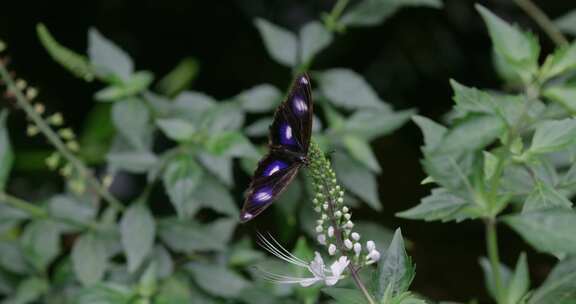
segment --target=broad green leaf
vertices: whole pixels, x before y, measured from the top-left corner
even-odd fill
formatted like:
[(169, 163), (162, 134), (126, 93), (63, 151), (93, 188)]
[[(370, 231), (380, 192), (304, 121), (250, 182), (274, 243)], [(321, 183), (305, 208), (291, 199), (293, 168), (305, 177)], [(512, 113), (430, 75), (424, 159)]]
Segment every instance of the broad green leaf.
[(197, 76), (199, 71), (199, 64), (195, 59), (190, 57), (186, 57), (179, 61), (179, 63), (166, 75), (158, 82), (157, 87), (158, 91), (168, 96), (172, 97), (185, 90), (190, 87), (191, 84)]
[(203, 93), (191, 91), (184, 91), (175, 98), (171, 106), (171, 115), (193, 122), (202, 121), (206, 117), (207, 113), (217, 107), (217, 102), (214, 98)]
[(537, 126), (528, 152), (534, 154), (538, 154), (552, 152), (561, 150), (576, 141), (576, 119), (562, 119), (564, 120), (547, 121), (543, 122)]
[(97, 101), (108, 102), (118, 101), (124, 99), (128, 98), (133, 97), (139, 93), (144, 92), (152, 82), (154, 78), (150, 72), (144, 71), (140, 71), (133, 74), (132, 77), (125, 82), (113, 84), (95, 93), (94, 97)]
[(542, 285), (534, 291), (528, 303), (531, 304), (556, 304), (561, 303), (565, 304), (574, 303), (576, 300), (576, 256), (572, 256), (558, 262)]
[(332, 32), (328, 31), (320, 22), (314, 21), (307, 24), (301, 28), (300, 33), (300, 51), (302, 63), (306, 65), (310, 63), (316, 55), (329, 45), (332, 42), (333, 38)]
[(209, 154), (210, 153), (201, 152), (196, 156), (198, 156), (198, 160), (204, 168), (215, 176), (223, 183), (228, 186), (232, 186), (234, 181), (233, 180), (233, 165), (232, 158), (225, 156), (217, 156)]
[(245, 117), (241, 107), (236, 103), (228, 102), (226, 103), (221, 103), (216, 106), (207, 109), (205, 113), (200, 115), (201, 123), (201, 128), (212, 134), (220, 133), (226, 131), (234, 131), (238, 130), (243, 126)]
[(339, 179), (345, 187), (347, 189), (360, 198), (372, 208), (376, 210), (381, 210), (381, 204), (378, 195), (378, 190), (375, 176), (367, 169), (366, 169), (360, 164), (343, 153), (339, 152), (333, 154), (333, 165)]
[(542, 209), (546, 209), (554, 207), (565, 208), (570, 211), (572, 204), (572, 202), (561, 193), (548, 184), (538, 180), (535, 184), (533, 190), (528, 196), (523, 206), (522, 212), (525, 212)]
[(454, 195), (450, 192), (443, 188), (437, 188), (432, 190), (430, 195), (422, 199), (420, 204), (405, 211), (396, 213), (396, 216), (409, 219), (418, 219), (428, 221), (436, 221), (434, 220), (448, 221), (454, 219), (453, 214), (465, 207), (468, 203), (461, 198)]
[(446, 152), (476, 151), (492, 143), (504, 130), (504, 122), (495, 116), (481, 115), (477, 116), (472, 116), (460, 122), (447, 132), (440, 145), (439, 151)]
[(265, 46), (270, 56), (277, 62), (283, 65), (291, 67), (296, 66), (298, 51), (297, 53), (298, 44), (297, 37), (292, 33), (263, 19), (257, 18), (254, 22), (259, 31)]
[(535, 36), (530, 33), (524, 33), (516, 27), (509, 24), (482, 6), (477, 3), (476, 8), (481, 15), (488, 28), (495, 50), (507, 60), (513, 63), (527, 72), (533, 73), (537, 66), (537, 60), (539, 55), (540, 49), (538, 42)]
[(268, 112), (274, 109), (281, 101), (282, 97), (282, 93), (275, 87), (269, 84), (261, 84), (244, 91), (235, 97), (234, 99), (238, 101), (243, 109), (248, 112), (253, 113), (263, 113)]
[(554, 22), (558, 28), (562, 31), (576, 36), (576, 10), (572, 10), (554, 21)]
[(365, 304), (366, 300), (362, 293), (357, 289), (343, 288), (339, 288), (334, 287), (330, 288), (325, 288), (321, 290), (330, 296), (339, 304)]
[(483, 156), (484, 164), (483, 169), (484, 179), (487, 181), (491, 180), (494, 176), (496, 172), (497, 168), (499, 164), (502, 160), (496, 155), (487, 151), (483, 151)]
[(134, 292), (127, 287), (116, 283), (107, 282), (107, 283), (98, 284), (94, 286), (88, 287), (81, 290), (77, 293), (76, 300), (74, 303), (81, 304), (130, 304), (135, 294)]
[(87, 201), (82, 201), (75, 198), (69, 195), (56, 195), (50, 199), (49, 204), (49, 213), (53, 216), (75, 222), (80, 223), (87, 223), (92, 220), (93, 220), (96, 215), (97, 211), (96, 206), (91, 204)]
[(395, 13), (402, 7), (420, 7), (418, 6), (438, 8), (442, 7), (442, 2), (439, 0), (398, 0), (394, 1), (380, 0), (364, 0), (355, 5), (342, 16), (341, 23), (347, 26), (374, 26), (384, 21)]
[(567, 84), (561, 84), (559, 85), (552, 85), (544, 89), (542, 94), (546, 97), (555, 102), (557, 102), (562, 105), (565, 109), (573, 115), (576, 114), (576, 86)]
[(506, 297), (507, 301), (506, 303), (521, 303), (520, 301), (529, 290), (530, 285), (529, 272), (527, 261), (525, 253), (522, 253), (519, 258), (516, 265), (514, 272), (507, 287)]
[(376, 284), (377, 284), (374, 289), (377, 299), (381, 299), (389, 288), (393, 295), (397, 295), (407, 291), (415, 275), (414, 267), (409, 256), (407, 255), (400, 229), (397, 229), (391, 242), (390, 245), (383, 256), (378, 263), (378, 270)]
[(489, 114), (494, 113), (494, 107), (495, 109), (494, 101), (491, 95), (487, 93), (472, 87), (467, 87), (463, 85), (452, 79), (451, 78), (450, 83), (454, 92), (453, 100), (456, 104), (455, 109), (459, 112), (463, 114), (474, 113), (478, 113)]
[(572, 43), (571, 45), (564, 47), (560, 47), (552, 54), (547, 57), (545, 62), (540, 71), (542, 79), (548, 79), (559, 75), (576, 68), (576, 43)]
[(71, 255), (74, 271), (79, 281), (85, 286), (90, 286), (100, 282), (103, 278), (107, 267), (108, 259), (108, 255), (105, 241), (99, 236), (91, 232), (82, 235), (74, 244)]
[(184, 142), (189, 141), (193, 138), (197, 131), (195, 126), (189, 122), (183, 119), (175, 118), (170, 118), (166, 119), (160, 119), (156, 120), (156, 123), (160, 129), (166, 136), (175, 141), (180, 142)]
[(81, 148), (80, 153), (81, 158), (87, 162), (88, 164), (101, 163), (105, 160), (105, 155), (109, 150), (116, 131), (110, 114), (111, 108), (111, 104), (100, 103), (96, 103), (87, 115), (83, 120), (82, 130), (79, 136), (79, 144)]
[(162, 241), (172, 250), (182, 252), (189, 252), (198, 250), (202, 251), (217, 250), (225, 250), (237, 223), (237, 219), (220, 219), (207, 224), (200, 224), (195, 222), (185, 221), (181, 221), (174, 219), (166, 219), (159, 222), (159, 234)]
[(194, 263), (186, 264), (185, 269), (190, 272), (198, 285), (207, 292), (213, 295), (226, 298), (233, 298), (239, 295), (242, 290), (250, 285), (243, 277), (229, 269), (225, 268), (224, 266), (213, 264)]
[(56, 41), (45, 26), (43, 23), (38, 23), (36, 28), (38, 37), (43, 46), (52, 58), (62, 66), (68, 70), (74, 75), (87, 81), (92, 81), (96, 75), (92, 65), (89, 63), (87, 58), (65, 47)]
[(250, 141), (240, 132), (232, 131), (211, 135), (205, 145), (206, 150), (211, 154), (215, 156), (242, 157), (254, 157), (259, 155), (259, 154)]
[(97, 75), (104, 78), (117, 77), (122, 81), (126, 81), (130, 79), (134, 70), (132, 59), (121, 49), (94, 28), (90, 28), (88, 35), (88, 53), (91, 63), (96, 69)]
[(369, 143), (358, 137), (350, 135), (345, 135), (342, 140), (344, 145), (351, 157), (362, 164), (367, 168), (376, 173), (381, 173), (381, 168), (376, 157), (373, 153)]
[(151, 169), (156, 165), (158, 161), (158, 157), (150, 152), (146, 151), (129, 151), (127, 152), (115, 152), (109, 153), (106, 157), (109, 164), (115, 168), (123, 170), (134, 173), (144, 173)]
[(388, 134), (397, 129), (409, 120), (414, 113), (414, 110), (405, 110), (397, 112), (392, 112), (387, 109), (378, 110), (372, 109), (371, 110), (357, 111), (354, 113), (344, 121), (343, 130), (346, 133), (353, 134), (361, 137), (367, 140), (372, 140), (378, 137)]
[(317, 74), (318, 84), (323, 95), (331, 102), (335, 105), (347, 109), (359, 109), (364, 108), (375, 109), (382, 109), (386, 106), (380, 99), (375, 91), (366, 81), (362, 76), (351, 70), (342, 68), (337, 68), (328, 70)]
[(9, 242), (5, 241), (0, 243), (0, 268), (7, 271), (18, 274), (25, 274), (29, 272), (30, 268), (23, 254), (23, 250), (17, 242)]
[(13, 297), (7, 299), (2, 303), (11, 304), (21, 304), (36, 303), (40, 300), (42, 296), (48, 292), (50, 288), (49, 283), (45, 279), (37, 277), (30, 277), (20, 282), (15, 292)]
[(423, 116), (416, 115), (411, 118), (420, 128), (423, 134), (424, 138), (424, 149), (428, 151), (432, 151), (436, 149), (442, 141), (443, 138), (447, 132), (447, 128)]
[(60, 228), (58, 224), (49, 220), (38, 220), (30, 223), (25, 227), (20, 240), (24, 256), (34, 267), (37, 271), (44, 271), (60, 252)]
[(174, 304), (172, 303), (180, 304), (189, 303), (210, 304), (215, 303), (207, 299), (207, 297), (197, 292), (189, 280), (182, 275), (175, 275), (177, 276), (170, 277), (162, 284), (154, 303), (159, 304)]
[(560, 256), (567, 254), (576, 254), (576, 235), (573, 228), (576, 227), (576, 212), (562, 208), (553, 208), (555, 209), (539, 210), (504, 217), (503, 221), (511, 227), (536, 249), (540, 251)]
[[(486, 288), (490, 296), (497, 302), (498, 297), (496, 293), (496, 285), (494, 281), (494, 276), (493, 272), (492, 265), (488, 259), (484, 257), (482, 257), (479, 262), (484, 274), (484, 280)], [(510, 281), (512, 276), (512, 272), (506, 265), (500, 264), (498, 268), (499, 274), (504, 288), (508, 285)]]
[(180, 155), (169, 160), (164, 170), (163, 176), (162, 178), (164, 186), (172, 204), (177, 212), (178, 216), (181, 218), (192, 216), (199, 207), (193, 198), (193, 195), (204, 174), (202, 169), (190, 155)]
[(138, 289), (139, 293), (142, 297), (149, 298), (153, 296), (156, 292), (158, 287), (157, 272), (157, 268), (155, 262), (150, 262), (140, 277), (138, 284)]
[(237, 217), (239, 214), (238, 208), (228, 189), (220, 183), (215, 178), (208, 176), (203, 177), (194, 193), (191, 195), (191, 199), (195, 200), (195, 204), (201, 207), (210, 209), (232, 217)]
[(260, 119), (245, 127), (244, 132), (246, 134), (249, 136), (254, 137), (262, 137), (267, 136), (269, 132), (269, 128), (272, 124), (272, 120), (273, 121), (271, 117), (266, 117), (261, 119)]
[(432, 153), (428, 154), (425, 154), (425, 159), (421, 162), (427, 174), (433, 178), (434, 182), (448, 189), (454, 193), (466, 193), (470, 191), (469, 186), (470, 182), (469, 181), (476, 158), (476, 154), (465, 154), (460, 157), (459, 156), (446, 153)]
[(156, 225), (153, 216), (147, 206), (143, 202), (138, 202), (132, 204), (124, 213), (120, 222), (120, 232), (123, 248), (127, 258), (128, 271), (132, 273), (138, 269), (144, 260), (152, 250), (156, 232)]
[(3, 190), (5, 187), (14, 161), (14, 155), (11, 144), (6, 125), (6, 120), (9, 113), (5, 110), (0, 113), (0, 190)]
[(145, 138), (150, 126), (149, 124), (151, 115), (149, 110), (143, 101), (135, 98), (131, 98), (126, 100), (121, 101), (114, 104), (112, 110), (112, 119), (117, 131), (123, 135), (126, 140), (132, 145), (132, 147), (138, 150), (146, 150)]
[(169, 252), (164, 246), (160, 245), (156, 245), (153, 251), (151, 260), (156, 264), (156, 270), (158, 278), (164, 279), (170, 277), (174, 272), (174, 262)]

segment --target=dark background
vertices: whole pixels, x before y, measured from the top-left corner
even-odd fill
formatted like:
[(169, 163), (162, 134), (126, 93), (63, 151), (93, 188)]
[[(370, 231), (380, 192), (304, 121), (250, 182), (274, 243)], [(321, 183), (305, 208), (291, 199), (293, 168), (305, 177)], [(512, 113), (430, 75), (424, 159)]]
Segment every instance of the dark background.
[[(220, 1), (164, 0), (132, 1), (128, 0), (106, 0), (102, 1), (78, 1), (73, 4), (23, 1), (2, 4), (0, 15), (0, 37), (8, 43), (12, 61), (11, 67), (41, 90), (41, 100), (52, 110), (61, 110), (72, 126), (79, 129), (86, 114), (93, 105), (92, 94), (100, 85), (86, 83), (75, 78), (50, 59), (35, 37), (36, 22), (44, 22), (60, 43), (78, 51), (86, 50), (86, 30), (93, 25), (132, 55), (138, 70), (151, 70), (158, 76), (164, 75), (183, 57), (192, 56), (200, 62), (201, 71), (192, 88), (220, 99), (230, 97), (247, 88), (266, 81), (284, 88), (290, 80), (290, 71), (270, 60), (252, 21), (256, 17), (262, 17), (293, 31), (331, 8), (333, 1), (255, 0)], [(442, 10), (423, 8), (402, 10), (379, 26), (351, 29), (336, 38), (334, 43), (318, 57), (313, 68), (349, 67), (364, 75), (381, 97), (398, 109), (417, 108), (420, 114), (438, 120), (452, 105), (448, 79), (453, 78), (464, 84), (484, 88), (501, 88), (501, 82), (493, 70), (491, 60), (491, 47), (486, 30), (471, 1), (463, 0), (447, 0)], [(359, 216), (369, 218), (391, 228), (402, 227), (403, 234), (415, 244), (410, 253), (417, 265), (417, 276), (412, 289), (435, 300), (466, 300), (476, 296), (483, 302), (488, 301), (478, 260), (485, 253), (483, 225), (479, 222), (471, 222), (443, 224), (401, 220), (394, 217), (394, 213), (415, 205), (429, 190), (419, 184), (424, 175), (419, 165), (421, 136), (417, 128), (411, 122), (397, 132), (373, 142), (384, 172), (380, 178), (380, 194), (385, 208), (382, 214), (361, 211)], [(520, 251), (529, 251), (532, 284), (540, 284), (553, 262), (551, 258), (535, 253), (510, 230), (500, 226), (500, 245), (503, 262), (513, 266)], [(478, 1), (503, 18), (531, 29), (539, 35), (544, 55), (551, 51), (552, 44), (526, 15), (509, 0)], [(576, 7), (574, 1), (560, 0), (536, 1), (553, 19)], [(12, 133), (17, 149), (24, 149), (42, 143), (28, 140), (23, 131)]]

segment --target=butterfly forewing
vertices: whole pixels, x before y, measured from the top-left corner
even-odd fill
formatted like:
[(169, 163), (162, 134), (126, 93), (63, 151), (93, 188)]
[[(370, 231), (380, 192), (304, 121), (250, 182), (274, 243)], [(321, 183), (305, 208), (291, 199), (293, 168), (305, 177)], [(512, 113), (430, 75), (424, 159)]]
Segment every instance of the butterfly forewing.
[(313, 113), (313, 107), (311, 97), (310, 78), (305, 74), (298, 76), (292, 85), (288, 95), (275, 112), (273, 122), (270, 128), (269, 142), (271, 151), (260, 161), (250, 184), (240, 216), (240, 221), (245, 222), (255, 217), (271, 204), (287, 187), (297, 173), (307, 155), (311, 137)]

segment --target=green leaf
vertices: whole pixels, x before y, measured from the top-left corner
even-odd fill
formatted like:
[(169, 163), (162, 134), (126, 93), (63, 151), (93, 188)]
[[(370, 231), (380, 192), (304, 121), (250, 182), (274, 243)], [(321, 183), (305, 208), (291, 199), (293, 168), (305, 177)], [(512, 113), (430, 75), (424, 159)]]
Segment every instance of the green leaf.
[(50, 33), (43, 23), (39, 23), (36, 28), (38, 37), (43, 46), (52, 58), (62, 66), (68, 70), (74, 75), (87, 81), (91, 81), (95, 78), (95, 73), (93, 68), (86, 57), (76, 53), (58, 43)]
[(537, 289), (533, 293), (528, 303), (531, 304), (555, 304), (560, 303), (565, 304), (574, 303), (576, 300), (576, 256), (573, 256), (560, 261), (552, 270), (543, 284)]
[(351, 70), (342, 68), (337, 68), (326, 70), (321, 73), (317, 74), (320, 89), (323, 95), (335, 105), (347, 109), (359, 109), (364, 108), (375, 109), (381, 109), (386, 106), (380, 99), (377, 94), (362, 76)]
[(576, 36), (576, 10), (572, 10), (554, 21), (555, 25), (562, 31)]
[(546, 183), (537, 180), (532, 191), (528, 196), (523, 206), (522, 212), (524, 212), (542, 209), (547, 209), (553, 207), (566, 208), (569, 210), (572, 206), (572, 202), (561, 193)]
[(10, 242), (4, 241), (0, 243), (0, 267), (4, 270), (14, 273), (19, 274), (25, 274), (30, 272), (30, 268), (23, 254), (23, 250), (17, 242)]
[(11, 144), (6, 125), (6, 120), (9, 113), (5, 110), (0, 113), (0, 190), (3, 190), (6, 186), (8, 179), (14, 160), (14, 155)]
[(237, 219), (220, 219), (207, 224), (200, 224), (195, 222), (185, 221), (181, 221), (173, 219), (162, 220), (159, 224), (159, 234), (162, 241), (170, 248), (175, 251), (186, 252), (201, 250), (205, 251), (212, 250), (219, 251), (227, 249), (227, 244), (231, 238), (235, 227), (237, 223)]
[(528, 152), (534, 154), (538, 154), (559, 151), (576, 141), (576, 119), (562, 119), (564, 120), (545, 121), (538, 125), (534, 134), (531, 145)]
[(244, 91), (235, 97), (234, 99), (238, 101), (243, 109), (248, 112), (253, 113), (265, 113), (270, 111), (274, 109), (281, 101), (282, 97), (282, 93), (275, 87), (269, 84), (261, 84)]
[(539, 210), (504, 217), (503, 221), (511, 227), (536, 249), (540, 251), (553, 254), (557, 256), (562, 256), (565, 254), (576, 254), (576, 235), (573, 228), (576, 227), (576, 214), (574, 211), (562, 208), (553, 208), (555, 209)]
[(374, 175), (369, 170), (364, 168), (362, 165), (351, 159), (343, 153), (334, 153), (332, 162), (339, 179), (346, 188), (365, 202), (372, 208), (376, 210), (381, 210), (381, 204), (378, 195), (378, 190)]
[(428, 151), (432, 151), (436, 149), (439, 145), (447, 132), (447, 128), (423, 116), (416, 115), (411, 118), (420, 128), (423, 134), (424, 138), (424, 149)]
[(540, 50), (536, 37), (529, 33), (525, 33), (521, 31), (516, 27), (509, 24), (482, 6), (478, 4), (474, 7), (478, 10), (487, 26), (495, 50), (507, 60), (525, 71), (529, 73), (534, 73), (537, 67), (537, 62)]
[(408, 210), (396, 213), (396, 216), (409, 219), (416, 219), (428, 221), (433, 221), (437, 220), (448, 221), (454, 219), (453, 215), (469, 204), (461, 198), (452, 194), (451, 192), (443, 188), (437, 188), (432, 190), (430, 195), (422, 199), (420, 204)]
[(213, 302), (209, 300), (203, 295), (199, 293), (193, 291), (192, 285), (187, 278), (182, 275), (175, 275), (177, 276), (170, 277), (163, 283), (155, 299), (155, 304), (171, 304), (175, 303), (180, 304), (189, 303), (212, 304)]
[(514, 272), (507, 287), (506, 295), (507, 303), (521, 303), (520, 301), (529, 290), (530, 285), (529, 272), (527, 261), (525, 253), (522, 253), (519, 258), (516, 265)]
[(228, 102), (226, 103), (221, 103), (208, 109), (196, 119), (192, 119), (191, 121), (197, 121), (197, 119), (201, 119), (201, 128), (212, 134), (220, 133), (224, 131), (233, 131), (240, 130), (244, 123), (244, 114), (241, 107), (236, 103)]
[[(484, 257), (482, 257), (479, 262), (481, 267), (483, 271), (485, 284), (487, 290), (490, 296), (496, 301), (499, 299), (496, 293), (496, 285), (494, 281), (494, 276), (493, 272), (492, 265), (488, 259)], [(500, 264), (498, 268), (499, 274), (503, 284), (504, 284), (504, 287), (508, 286), (512, 276), (512, 272), (506, 265)]]
[(69, 195), (56, 195), (50, 199), (49, 204), (49, 213), (53, 216), (75, 222), (80, 223), (87, 223), (94, 219), (96, 215), (97, 211), (96, 206), (91, 204), (86, 201), (80, 201)]
[(156, 120), (156, 123), (162, 132), (169, 138), (175, 141), (180, 142), (185, 142), (189, 141), (193, 138), (197, 131), (195, 126), (189, 122), (183, 119), (175, 118), (170, 118), (166, 119), (160, 119)]
[(346, 133), (352, 134), (363, 138), (369, 141), (381, 136), (389, 134), (407, 122), (414, 113), (415, 111), (411, 110), (407, 110), (396, 112), (392, 112), (387, 109), (378, 110), (374, 109), (369, 110), (361, 110), (354, 113), (344, 121), (343, 130)]
[(131, 98), (126, 100), (121, 101), (114, 104), (112, 110), (112, 119), (117, 131), (123, 135), (126, 140), (132, 145), (132, 147), (138, 150), (146, 150), (145, 137), (149, 131), (150, 111), (141, 99)]
[(129, 304), (134, 296), (134, 292), (125, 286), (114, 283), (108, 282), (85, 288), (78, 292), (76, 301), (73, 303), (82, 304)]
[(142, 297), (149, 298), (153, 296), (156, 292), (158, 287), (156, 264), (152, 261), (140, 277), (138, 285), (138, 289), (139, 293)]
[(270, 56), (277, 62), (283, 65), (291, 67), (295, 66), (297, 61), (297, 52), (298, 42), (296, 36), (292, 33), (263, 19), (257, 18), (254, 22), (259, 31), (265, 46)]
[(437, 8), (442, 7), (442, 2), (439, 0), (398, 0), (394, 1), (380, 0), (364, 0), (354, 6), (343, 15), (341, 19), (341, 24), (348, 26), (374, 26), (381, 23), (398, 11), (401, 7), (421, 7), (419, 6)]
[(199, 207), (195, 202), (193, 195), (203, 176), (203, 170), (190, 155), (180, 155), (168, 161), (163, 174), (162, 180), (171, 202), (180, 218), (188, 217), (193, 215)]
[(388, 288), (393, 295), (398, 295), (408, 290), (409, 287), (415, 275), (414, 267), (409, 256), (407, 255), (400, 229), (397, 229), (391, 242), (385, 254), (378, 263), (377, 284), (374, 289), (377, 299), (381, 299)]
[(381, 225), (374, 222), (365, 221), (361, 221), (356, 220), (354, 223), (354, 230), (360, 234), (363, 240), (373, 240), (380, 251), (385, 253), (385, 249), (388, 247), (392, 240), (394, 235), (394, 231), (386, 227)]
[(461, 121), (448, 131), (443, 139), (439, 149), (442, 153), (450, 152), (475, 151), (485, 147), (494, 141), (503, 131), (505, 126), (503, 121), (496, 116), (480, 115), (478, 116), (472, 116)]
[(496, 173), (497, 168), (501, 161), (499, 157), (496, 155), (487, 151), (483, 151), (484, 161), (483, 172), (485, 181), (488, 181), (492, 179)]
[(99, 236), (90, 232), (82, 235), (74, 244), (71, 255), (74, 271), (79, 281), (86, 286), (90, 286), (100, 282), (104, 276), (107, 267), (108, 259), (108, 253), (106, 249), (106, 241)]
[(158, 278), (165, 279), (170, 277), (174, 272), (174, 263), (170, 254), (164, 246), (160, 245), (156, 245), (152, 254), (152, 259), (151, 257), (152, 262), (156, 264), (156, 270)]
[(555, 52), (547, 57), (542, 67), (540, 72), (544, 80), (560, 75), (568, 71), (572, 70), (576, 68), (576, 43), (572, 43), (571, 45), (563, 47), (558, 48)]
[(17, 289), (13, 297), (5, 300), (3, 303), (10, 304), (19, 304), (36, 303), (40, 300), (42, 296), (48, 292), (50, 287), (48, 282), (45, 279), (36, 277), (31, 277), (24, 280), (19, 284)]
[(542, 94), (546, 97), (555, 102), (557, 102), (565, 108), (569, 112), (574, 115), (576, 112), (576, 86), (568, 84), (555, 84), (545, 88)]
[(108, 162), (112, 167), (134, 173), (144, 173), (153, 168), (157, 164), (158, 160), (157, 156), (147, 151), (130, 151), (126, 152), (112, 152), (106, 155)]
[(271, 117), (264, 117), (266, 118), (259, 119), (254, 122), (251, 124), (245, 127), (244, 132), (246, 134), (249, 136), (254, 137), (262, 137), (267, 136), (269, 132), (269, 128), (272, 124), (273, 121)]
[(44, 271), (60, 252), (60, 229), (57, 223), (49, 220), (38, 220), (30, 223), (25, 227), (20, 240), (23, 251), (26, 258), (34, 267), (37, 271)]
[(312, 21), (301, 28), (300, 33), (300, 45), (301, 49), (300, 51), (302, 63), (306, 65), (310, 63), (316, 55), (329, 45), (332, 42), (333, 38), (332, 32), (328, 31), (320, 22), (316, 21)]
[(241, 132), (233, 131), (227, 131), (229, 132), (224, 132), (210, 136), (205, 145), (206, 151), (215, 156), (242, 157), (254, 157), (259, 155), (259, 154), (252, 144)]
[(222, 182), (227, 186), (232, 186), (234, 182), (233, 179), (233, 167), (232, 159), (227, 156), (215, 156), (204, 152), (200, 152), (197, 156), (199, 161), (204, 168), (218, 178)]
[(156, 227), (154, 218), (147, 206), (141, 202), (133, 203), (124, 213), (120, 222), (120, 232), (123, 248), (127, 258), (128, 271), (132, 273), (138, 269), (144, 260), (152, 250), (156, 232)]
[(198, 285), (207, 292), (213, 295), (226, 298), (233, 298), (239, 295), (241, 291), (249, 286), (248, 282), (240, 275), (220, 265), (212, 264), (194, 263), (190, 263), (185, 266), (186, 270), (190, 272)]
[(464, 116), (469, 113), (477, 113), (490, 114), (494, 113), (495, 106), (495, 102), (491, 95), (485, 92), (472, 87), (467, 87), (452, 79), (451, 78), (450, 83), (454, 92), (453, 100), (456, 104), (455, 109)]
[(191, 84), (198, 75), (199, 68), (199, 64), (195, 59), (190, 57), (186, 57), (181, 60), (173, 69), (158, 82), (157, 87), (158, 91), (167, 96), (173, 97), (190, 87)]
[(118, 101), (127, 98), (133, 97), (139, 93), (145, 91), (152, 82), (154, 78), (150, 72), (144, 71), (141, 71), (134, 73), (132, 77), (125, 82), (117, 84), (113, 84), (97, 92), (94, 96), (95, 99), (99, 101), (106, 102)]
[(104, 78), (116, 77), (123, 81), (127, 81), (131, 78), (134, 68), (131, 58), (121, 49), (94, 28), (90, 28), (88, 35), (88, 53), (91, 63), (96, 69), (97, 75)]
[(356, 289), (344, 288), (337, 288), (331, 287), (333, 288), (325, 288), (321, 291), (332, 297), (337, 303), (342, 304), (365, 304), (366, 300), (363, 295), (360, 291)]
[(358, 137), (350, 135), (346, 135), (342, 140), (345, 147), (352, 158), (358, 161), (362, 164), (368, 169), (376, 173), (381, 173), (381, 168), (377, 160), (370, 147), (369, 143)]
[(213, 210), (232, 217), (237, 217), (239, 214), (238, 208), (228, 189), (225, 187), (214, 178), (210, 176), (206, 176), (201, 180), (199, 185), (191, 197), (199, 207), (209, 208)]
[[(454, 193), (459, 195), (470, 192), (469, 186), (470, 182), (469, 180), (475, 164), (476, 162), (476, 154), (465, 154), (460, 157), (456, 155), (445, 153), (426, 153), (422, 164), (427, 174), (433, 178), (434, 182), (446, 188)], [(467, 196), (463, 196), (465, 199)]]

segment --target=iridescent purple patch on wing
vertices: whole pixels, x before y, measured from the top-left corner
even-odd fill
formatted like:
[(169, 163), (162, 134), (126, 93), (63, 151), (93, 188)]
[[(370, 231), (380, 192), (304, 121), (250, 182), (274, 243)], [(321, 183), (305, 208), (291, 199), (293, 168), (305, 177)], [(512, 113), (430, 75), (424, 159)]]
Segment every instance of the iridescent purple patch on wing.
[(271, 162), (266, 168), (263, 173), (264, 176), (270, 176), (279, 171), (284, 169), (288, 167), (288, 166), (285, 162), (278, 160), (274, 160), (276, 161)]
[(280, 134), (280, 143), (283, 145), (296, 145), (296, 143), (292, 130), (291, 126), (287, 123), (282, 123), (280, 126), (279, 130)]
[(300, 79), (300, 83), (306, 85), (309, 83), (308, 78), (307, 80), (306, 76), (301, 76)]
[(268, 202), (273, 196), (273, 192), (271, 188), (269, 187), (262, 187), (254, 192), (252, 195), (252, 199), (251, 200), (256, 204), (263, 204)]
[(299, 116), (306, 114), (308, 111), (308, 107), (306, 103), (302, 98), (298, 96), (294, 96), (292, 100), (292, 106), (295, 113)]

